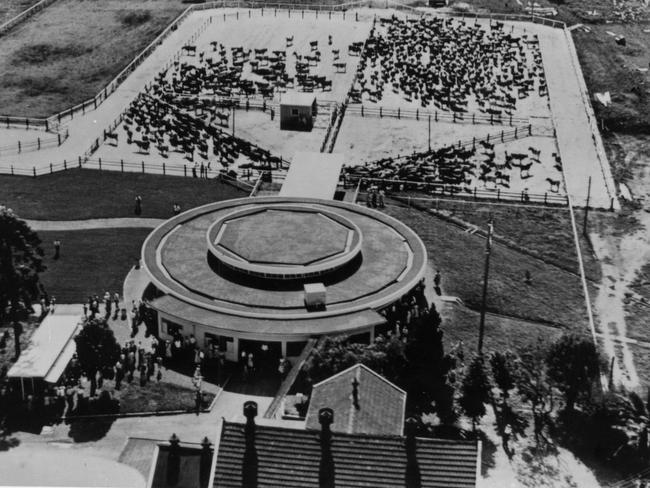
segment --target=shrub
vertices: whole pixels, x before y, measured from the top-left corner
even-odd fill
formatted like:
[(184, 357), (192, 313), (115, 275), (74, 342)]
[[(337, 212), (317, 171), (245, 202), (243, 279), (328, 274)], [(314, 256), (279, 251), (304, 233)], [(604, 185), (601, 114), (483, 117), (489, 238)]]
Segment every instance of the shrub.
[(119, 14), (120, 21), (124, 26), (129, 27), (136, 27), (146, 23), (151, 20), (152, 16), (150, 10), (145, 10), (139, 9), (126, 12), (123, 12)]

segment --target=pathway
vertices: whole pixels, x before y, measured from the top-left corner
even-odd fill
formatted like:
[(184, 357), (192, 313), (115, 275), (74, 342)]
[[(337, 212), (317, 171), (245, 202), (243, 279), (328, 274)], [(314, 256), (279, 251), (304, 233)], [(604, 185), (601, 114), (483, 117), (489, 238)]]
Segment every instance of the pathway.
[(38, 220), (25, 219), (26, 223), (35, 231), (60, 231), (83, 230), (95, 229), (118, 228), (154, 228), (161, 224), (166, 219), (146, 218), (103, 218), (101, 219), (75, 220), (62, 221)]

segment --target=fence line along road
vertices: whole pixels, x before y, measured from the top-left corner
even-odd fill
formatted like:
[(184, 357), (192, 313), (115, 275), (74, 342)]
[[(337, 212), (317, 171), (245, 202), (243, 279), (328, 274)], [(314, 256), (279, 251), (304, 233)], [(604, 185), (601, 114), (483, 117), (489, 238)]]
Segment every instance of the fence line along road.
[(21, 23), (42, 10), (57, 0), (41, 0), (31, 7), (21, 12), (17, 15), (11, 19), (0, 26), (0, 38), (12, 29), (12, 28)]

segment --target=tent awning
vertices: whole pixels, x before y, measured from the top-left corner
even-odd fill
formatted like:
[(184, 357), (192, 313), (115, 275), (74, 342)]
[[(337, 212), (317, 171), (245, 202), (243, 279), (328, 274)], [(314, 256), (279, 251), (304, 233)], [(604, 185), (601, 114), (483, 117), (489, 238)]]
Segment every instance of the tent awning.
[(72, 339), (68, 342), (50, 370), (45, 377), (44, 380), (49, 383), (57, 383), (76, 351), (76, 342)]

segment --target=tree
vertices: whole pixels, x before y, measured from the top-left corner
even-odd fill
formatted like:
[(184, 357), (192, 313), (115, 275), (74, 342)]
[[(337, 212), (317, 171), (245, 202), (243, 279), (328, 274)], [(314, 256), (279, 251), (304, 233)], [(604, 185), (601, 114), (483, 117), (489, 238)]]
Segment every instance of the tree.
[(472, 421), (473, 430), (475, 430), (477, 422), (485, 415), (486, 411), (485, 405), (490, 399), (490, 383), (484, 366), (483, 357), (479, 355), (474, 357), (468, 367), (461, 385), (461, 392), (459, 404), (463, 411)]
[(443, 332), (441, 328), (441, 318), (432, 303), (428, 312), (424, 314), (412, 325), (406, 350), (409, 367), (408, 383), (409, 401), (413, 402), (422, 413), (430, 413), (434, 403), (436, 413), (442, 422), (446, 424), (453, 423), (456, 419), (454, 404), (454, 389), (449, 383), (449, 371), (456, 366), (453, 356), (445, 355), (443, 341)]
[(402, 385), (404, 380), (406, 367), (406, 357), (404, 352), (405, 346), (396, 336), (387, 339), (380, 336), (371, 344), (362, 344), (351, 342), (346, 336), (326, 337), (319, 346), (310, 356), (305, 365), (305, 369), (307, 376), (312, 383), (316, 383), (350, 367), (358, 363), (362, 363), (398, 385)]
[(533, 417), (534, 433), (537, 448), (550, 446), (550, 442), (545, 433), (547, 428), (551, 426), (552, 420), (551, 415), (555, 407), (553, 389), (548, 373), (546, 359), (548, 351), (541, 339), (535, 344), (527, 347), (520, 351), (517, 370), (515, 380), (520, 398), (530, 404)]
[[(42, 272), (45, 268), (42, 263), (43, 252), (40, 246), (41, 242), (37, 235), (26, 223), (15, 215), (12, 210), (0, 205), (0, 305), (0, 321), (9, 318), (15, 325), (20, 319), (21, 313), (30, 308), (32, 301), (38, 296), (39, 290), (38, 286), (39, 282), (38, 273)], [(15, 340), (19, 344), (19, 333)], [(19, 346), (17, 346), (17, 357), (19, 353)]]
[(86, 320), (81, 331), (75, 338), (77, 355), (80, 367), (84, 374), (89, 377), (91, 384), (91, 396), (94, 396), (97, 386), (96, 379), (97, 373), (105, 368), (113, 367), (119, 358), (120, 354), (120, 348), (115, 338), (113, 331), (109, 328), (105, 319), (100, 318)]
[(602, 360), (593, 341), (589, 338), (575, 334), (567, 334), (562, 336), (550, 346), (546, 358), (546, 362), (548, 369), (548, 376), (559, 390), (564, 394), (567, 413), (573, 411), (575, 404), (583, 398), (590, 395), (593, 387), (598, 380)]
[(528, 424), (521, 414), (515, 411), (508, 402), (509, 393), (515, 386), (515, 355), (509, 352), (504, 353), (498, 352), (493, 352), (490, 356), (489, 361), (492, 378), (495, 385), (500, 394), (499, 397), (491, 395), (492, 404), (496, 419), (497, 430), (502, 440), (502, 447), (510, 459), (514, 454), (509, 444), (511, 439), (515, 440), (519, 437), (525, 436), (525, 430)]

